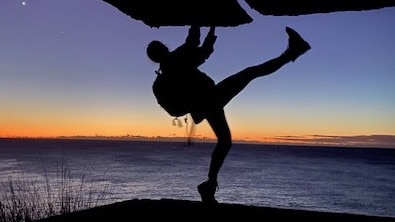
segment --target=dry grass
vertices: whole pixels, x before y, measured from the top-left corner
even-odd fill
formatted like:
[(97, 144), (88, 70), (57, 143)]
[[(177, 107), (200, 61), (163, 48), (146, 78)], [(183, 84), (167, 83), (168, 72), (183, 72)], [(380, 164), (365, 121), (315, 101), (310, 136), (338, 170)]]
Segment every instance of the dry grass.
[(81, 172), (77, 173), (73, 172), (67, 161), (62, 158), (60, 165), (54, 171), (50, 171), (44, 168), (42, 175), (38, 175), (32, 178), (27, 175), (22, 169), (7, 176), (6, 180), (0, 181), (0, 222), (22, 222), (35, 220), (55, 215), (67, 213), (90, 208), (97, 206), (106, 204), (106, 200), (109, 183), (103, 178), (102, 182), (95, 181), (95, 184), (100, 183), (100, 189), (94, 186), (94, 183), (87, 180), (87, 168)]

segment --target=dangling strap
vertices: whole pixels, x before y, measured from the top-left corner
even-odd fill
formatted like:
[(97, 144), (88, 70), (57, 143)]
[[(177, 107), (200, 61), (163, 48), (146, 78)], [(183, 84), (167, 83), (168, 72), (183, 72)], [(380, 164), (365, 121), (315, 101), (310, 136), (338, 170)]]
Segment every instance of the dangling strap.
[[(195, 128), (195, 124), (192, 120), (191, 126), (189, 128), (188, 114), (186, 114), (184, 118), (185, 127), (186, 131), (187, 143), (188, 146), (192, 145), (192, 138), (194, 134)], [(178, 117), (175, 117), (172, 121), (172, 125), (174, 126), (183, 127), (182, 122)]]
[(181, 120), (178, 119), (178, 117), (175, 117), (172, 121), (173, 126), (175, 126), (182, 127), (182, 123)]

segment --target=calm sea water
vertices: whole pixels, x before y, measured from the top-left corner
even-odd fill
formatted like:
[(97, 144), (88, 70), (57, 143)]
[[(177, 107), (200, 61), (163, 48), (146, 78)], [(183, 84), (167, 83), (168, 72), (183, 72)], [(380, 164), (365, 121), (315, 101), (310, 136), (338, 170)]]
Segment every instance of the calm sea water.
[[(395, 150), (387, 149), (368, 149), (282, 146), (235, 144), (225, 162), (219, 176), (219, 189), (216, 195), (219, 202), (234, 203), (270, 207), (362, 214), (367, 215), (395, 217)], [(66, 169), (72, 182), (84, 181), (85, 188), (89, 188), (89, 194), (103, 194), (107, 204), (130, 199), (160, 199), (165, 198), (195, 200), (201, 200), (195, 187), (201, 182), (206, 180), (209, 162), (213, 144), (197, 143), (189, 147), (182, 143), (92, 140), (27, 140), (1, 139), (0, 144), (0, 182), (7, 184), (11, 180), (25, 180), (42, 187), (46, 181), (60, 181), (62, 169)]]

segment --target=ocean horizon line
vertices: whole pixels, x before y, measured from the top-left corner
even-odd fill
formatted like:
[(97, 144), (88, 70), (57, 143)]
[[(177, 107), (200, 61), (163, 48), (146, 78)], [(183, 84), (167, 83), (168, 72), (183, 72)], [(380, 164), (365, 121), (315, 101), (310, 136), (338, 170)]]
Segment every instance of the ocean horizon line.
[[(5, 140), (9, 139), (14, 140), (80, 140), (119, 141), (125, 141), (148, 142), (172, 142), (189, 144), (198, 143), (211, 143), (215, 144), (216, 140), (212, 138), (189, 137), (172, 137), (154, 136), (150, 137), (146, 136), (136, 136), (132, 135), (120, 136), (90, 136), (78, 135), (76, 136), (34, 136), (19, 136), (1, 137), (0, 135), (0, 140)], [(311, 147), (336, 148), (351, 148), (356, 149), (360, 148), (367, 149), (395, 149), (395, 145), (393, 146), (383, 145), (385, 146), (375, 146), (371, 144), (345, 144), (341, 143), (337, 144), (333, 143), (322, 143), (304, 142), (306, 143), (298, 142), (293, 143), (291, 142), (267, 142), (263, 141), (253, 140), (234, 139), (233, 144), (246, 144), (257, 145), (278, 146)]]

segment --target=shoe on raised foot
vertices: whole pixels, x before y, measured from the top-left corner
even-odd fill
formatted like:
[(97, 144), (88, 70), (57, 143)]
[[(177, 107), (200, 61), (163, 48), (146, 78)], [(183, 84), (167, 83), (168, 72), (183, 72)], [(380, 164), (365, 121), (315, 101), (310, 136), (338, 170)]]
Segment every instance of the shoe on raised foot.
[(215, 193), (217, 189), (218, 185), (217, 182), (210, 182), (206, 181), (200, 184), (199, 184), (197, 188), (199, 193), (201, 196), (202, 202), (203, 204), (212, 205), (218, 204), (218, 202), (215, 198)]
[(286, 27), (286, 31), (289, 37), (288, 42), (288, 47), (286, 51), (285, 50), (285, 54), (289, 56), (292, 62), (294, 62), (298, 57), (306, 52), (311, 49), (311, 47), (296, 31), (289, 27)]

